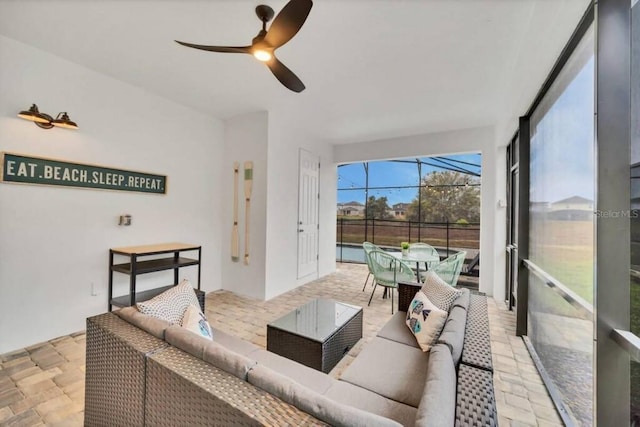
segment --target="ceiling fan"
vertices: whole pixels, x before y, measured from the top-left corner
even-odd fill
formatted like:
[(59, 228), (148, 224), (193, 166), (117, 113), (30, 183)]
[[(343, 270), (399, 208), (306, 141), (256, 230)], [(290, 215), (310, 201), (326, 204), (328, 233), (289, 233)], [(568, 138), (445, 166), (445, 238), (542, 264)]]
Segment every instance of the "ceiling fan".
[(252, 41), (252, 45), (235, 47), (227, 46), (218, 46), (200, 45), (174, 40), (181, 45), (202, 50), (225, 53), (240, 53), (251, 54), (266, 65), (280, 82), (289, 89), (295, 92), (302, 92), (306, 87), (299, 78), (288, 68), (276, 58), (274, 51), (285, 44), (295, 36), (304, 23), (312, 7), (312, 0), (290, 0), (275, 18), (267, 32), (266, 25), (274, 16), (274, 12), (272, 8), (266, 5), (258, 5), (255, 10), (258, 17), (262, 22), (262, 28), (258, 34)]

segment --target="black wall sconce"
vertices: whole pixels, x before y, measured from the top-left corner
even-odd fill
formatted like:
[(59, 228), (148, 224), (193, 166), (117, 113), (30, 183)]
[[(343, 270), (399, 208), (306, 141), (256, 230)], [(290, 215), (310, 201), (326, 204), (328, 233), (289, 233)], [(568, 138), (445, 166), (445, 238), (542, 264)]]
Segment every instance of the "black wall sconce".
[(55, 119), (48, 114), (39, 112), (38, 108), (36, 104), (32, 104), (29, 110), (21, 111), (17, 116), (21, 118), (32, 121), (39, 127), (45, 129), (50, 129), (54, 127), (58, 127), (70, 129), (78, 129), (78, 125), (70, 119), (67, 112), (60, 112)]

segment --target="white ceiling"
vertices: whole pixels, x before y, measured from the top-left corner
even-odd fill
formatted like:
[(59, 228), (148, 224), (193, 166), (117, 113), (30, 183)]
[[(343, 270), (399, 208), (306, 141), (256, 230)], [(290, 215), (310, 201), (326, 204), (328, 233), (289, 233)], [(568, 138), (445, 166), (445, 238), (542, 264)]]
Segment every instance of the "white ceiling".
[[(210, 53), (178, 46), (173, 39), (203, 44), (247, 45), (260, 29), (260, 22), (253, 12), (258, 0), (135, 0), (0, 0), (0, 33), (183, 104), (221, 118), (259, 110), (278, 111), (288, 116), (292, 127), (307, 137), (342, 143), (489, 125), (510, 127), (527, 108), (588, 5), (589, 0), (316, 0), (305, 25), (295, 38), (277, 52), (280, 59), (302, 79), (308, 89), (298, 95), (281, 86), (266, 67), (248, 55)], [(267, 1), (278, 12), (286, 1)]]

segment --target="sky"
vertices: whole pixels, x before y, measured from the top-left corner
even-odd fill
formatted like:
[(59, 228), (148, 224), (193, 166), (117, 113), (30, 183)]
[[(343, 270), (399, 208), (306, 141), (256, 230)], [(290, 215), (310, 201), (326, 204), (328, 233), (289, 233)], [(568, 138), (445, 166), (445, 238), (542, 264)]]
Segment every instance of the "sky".
[[(402, 160), (413, 161), (413, 163), (400, 163), (389, 161), (381, 161), (369, 162), (369, 196), (382, 197), (387, 197), (389, 206), (402, 202), (409, 203), (417, 196), (417, 188), (396, 189), (376, 189), (375, 187), (410, 186), (416, 186), (419, 182), (418, 168), (414, 159), (397, 159)], [(338, 167), (338, 203), (344, 203), (352, 201), (357, 201), (364, 203), (366, 191), (357, 189), (365, 187), (366, 177), (363, 163), (354, 163)], [(452, 155), (441, 156), (441, 158), (458, 160), (474, 164), (479, 166), (473, 166), (462, 164), (457, 165), (480, 174), (481, 154), (476, 154)], [(447, 170), (439, 167), (423, 164), (421, 170), (423, 177), (431, 172)], [(421, 157), (422, 162), (436, 165), (441, 163), (433, 158)]]
[[(532, 116), (531, 162), (530, 181), (530, 200), (536, 202), (554, 202), (574, 196), (580, 196), (591, 200), (595, 199), (595, 155), (594, 110), (595, 95), (594, 90), (594, 59), (592, 53), (590, 59), (576, 70), (576, 65), (570, 60), (561, 73), (575, 73), (566, 87), (559, 89), (553, 86), (544, 98), (558, 96), (542, 117)], [(593, 38), (585, 37), (578, 49), (593, 49)], [(564, 80), (560, 77), (556, 82)], [(561, 94), (556, 96), (560, 89)]]

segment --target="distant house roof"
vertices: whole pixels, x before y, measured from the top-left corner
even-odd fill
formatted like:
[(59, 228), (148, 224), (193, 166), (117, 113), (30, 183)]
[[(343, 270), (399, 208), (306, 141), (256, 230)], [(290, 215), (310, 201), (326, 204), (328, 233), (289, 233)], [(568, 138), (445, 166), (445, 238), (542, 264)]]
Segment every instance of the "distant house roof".
[(398, 210), (404, 210), (408, 209), (409, 205), (409, 203), (396, 203), (398, 204), (394, 204), (392, 208)]
[(346, 206), (364, 206), (364, 204), (357, 201), (349, 201), (351, 202), (342, 203), (339, 205)]
[(592, 204), (593, 200), (588, 199), (578, 196), (574, 196), (554, 202), (553, 204)]

